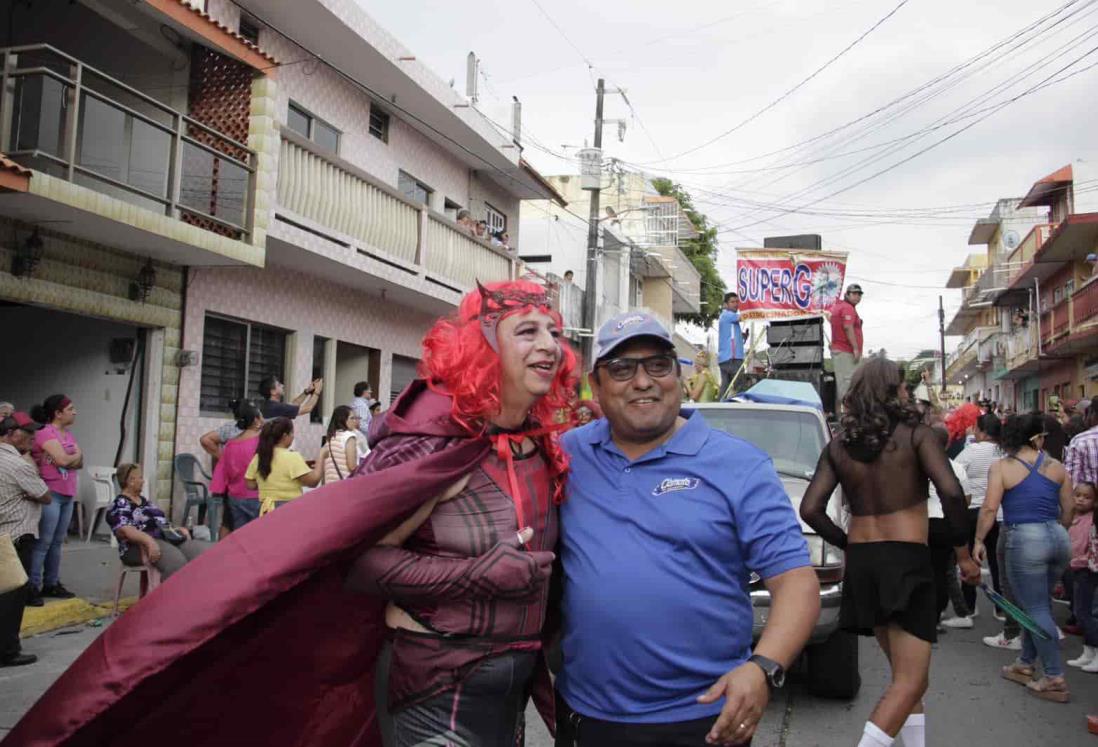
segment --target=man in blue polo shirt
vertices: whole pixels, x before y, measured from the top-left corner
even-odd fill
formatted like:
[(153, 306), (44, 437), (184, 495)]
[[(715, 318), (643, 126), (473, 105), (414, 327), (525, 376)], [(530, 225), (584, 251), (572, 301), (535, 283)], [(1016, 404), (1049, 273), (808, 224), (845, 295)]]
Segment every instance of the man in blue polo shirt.
[[(559, 679), (558, 739), (584, 747), (659, 745), (749, 744), (769, 699), (769, 688), (782, 686), (785, 671), (808, 639), (819, 613), (818, 585), (797, 518), (767, 455), (747, 442), (710, 428), (698, 412), (680, 411), (679, 366), (668, 331), (651, 315), (633, 311), (610, 320), (598, 331), (594, 367), (588, 378), (606, 417), (565, 434), (563, 444), (572, 459), (567, 498), (561, 508), (561, 558), (564, 570), (563, 666)], [(770, 618), (752, 656), (752, 610), (748, 588), (750, 572), (760, 574), (773, 598)]]
[[(739, 297), (734, 291), (724, 295), (724, 306), (718, 320), (718, 362), (721, 373), (721, 387), (718, 400), (723, 400), (728, 392), (729, 386), (739, 369), (743, 366), (745, 357), (744, 344), (744, 337), (740, 321), (739, 306)], [(737, 382), (737, 390), (743, 381), (742, 374)]]

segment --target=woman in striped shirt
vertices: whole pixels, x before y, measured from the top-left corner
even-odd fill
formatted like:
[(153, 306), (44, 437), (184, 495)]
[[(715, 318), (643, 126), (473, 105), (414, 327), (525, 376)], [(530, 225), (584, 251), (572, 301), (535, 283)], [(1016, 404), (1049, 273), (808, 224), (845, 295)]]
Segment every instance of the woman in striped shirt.
[[(980, 508), (984, 502), (988, 484), (988, 475), (991, 465), (1005, 456), (999, 445), (1001, 422), (997, 415), (989, 413), (980, 416), (973, 427), (974, 441), (965, 446), (955, 460), (957, 464), (965, 469), (971, 499), (968, 507), (969, 519), (969, 546), (971, 550)], [(988, 552), (988, 564), (991, 572), (993, 588), (1001, 592), (999, 566), (995, 552)], [(968, 609), (976, 616), (976, 587), (962, 584), (962, 590)], [(988, 534), (986, 540), (987, 547), (995, 549), (1000, 526), (997, 521)]]

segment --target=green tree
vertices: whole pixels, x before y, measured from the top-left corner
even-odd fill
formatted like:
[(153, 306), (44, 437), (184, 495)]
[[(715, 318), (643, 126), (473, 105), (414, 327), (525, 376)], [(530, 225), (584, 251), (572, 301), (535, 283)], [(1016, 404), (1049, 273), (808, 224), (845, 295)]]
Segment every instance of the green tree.
[(699, 272), (701, 285), (700, 294), (702, 304), (700, 313), (676, 315), (676, 320), (689, 322), (708, 329), (720, 314), (726, 287), (716, 265), (718, 253), (717, 228), (711, 225), (707, 217), (696, 209), (688, 192), (679, 185), (664, 177), (651, 180), (653, 185), (660, 195), (674, 197), (697, 230), (698, 237), (680, 243), (679, 248)]

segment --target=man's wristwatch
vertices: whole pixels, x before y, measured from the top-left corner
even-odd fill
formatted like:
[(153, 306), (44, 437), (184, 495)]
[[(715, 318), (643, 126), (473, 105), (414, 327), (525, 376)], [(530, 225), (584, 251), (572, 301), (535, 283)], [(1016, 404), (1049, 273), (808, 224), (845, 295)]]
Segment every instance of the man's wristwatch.
[(768, 684), (771, 689), (778, 689), (783, 687), (786, 675), (785, 669), (779, 663), (761, 655), (755, 654), (750, 657), (748, 661), (760, 667), (765, 674)]

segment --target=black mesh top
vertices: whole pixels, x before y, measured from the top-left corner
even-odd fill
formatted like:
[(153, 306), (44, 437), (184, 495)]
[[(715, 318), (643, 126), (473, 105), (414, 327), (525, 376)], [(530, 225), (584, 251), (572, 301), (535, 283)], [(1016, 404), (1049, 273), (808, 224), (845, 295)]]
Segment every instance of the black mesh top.
[(909, 508), (928, 499), (928, 479), (936, 486), (956, 547), (967, 543), (967, 514), (963, 490), (941, 446), (929, 427), (920, 425), (913, 429), (904, 423), (894, 427), (886, 447), (872, 461), (862, 461), (848, 450), (839, 433), (824, 449), (820, 456), (815, 473), (802, 501), (802, 517), (820, 536), (833, 545), (844, 548), (848, 541), (845, 533), (826, 513), (827, 503), (835, 487), (840, 484), (853, 516), (885, 515)]

